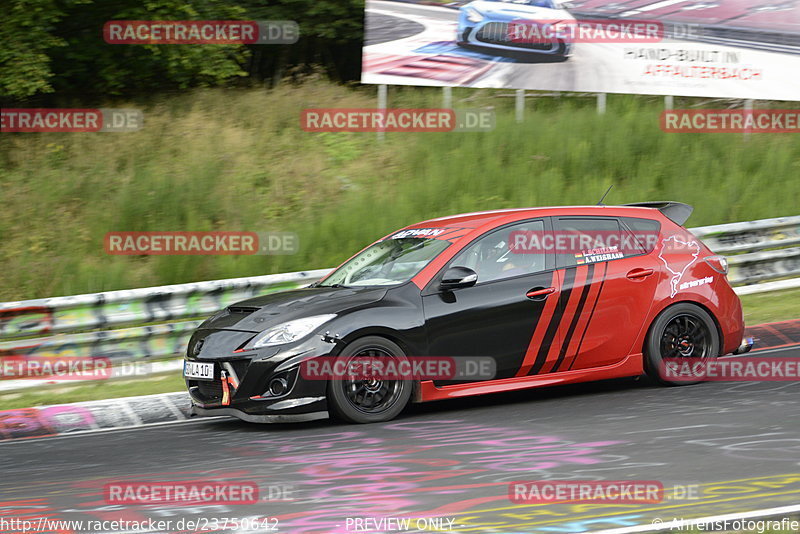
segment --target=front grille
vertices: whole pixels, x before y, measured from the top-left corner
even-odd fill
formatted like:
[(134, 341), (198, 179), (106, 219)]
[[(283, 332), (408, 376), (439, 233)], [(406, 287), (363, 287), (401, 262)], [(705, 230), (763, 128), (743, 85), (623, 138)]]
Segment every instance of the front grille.
[(489, 44), (494, 44), (506, 46), (510, 46), (527, 49), (548, 51), (553, 48), (553, 43), (547, 43), (525, 42), (512, 40), (509, 35), (509, 27), (508, 23), (502, 22), (489, 22), (480, 28), (475, 36), (478, 41)]
[(220, 380), (216, 380), (212, 381), (196, 381), (197, 391), (206, 399), (221, 399), (223, 395), (222, 385)]

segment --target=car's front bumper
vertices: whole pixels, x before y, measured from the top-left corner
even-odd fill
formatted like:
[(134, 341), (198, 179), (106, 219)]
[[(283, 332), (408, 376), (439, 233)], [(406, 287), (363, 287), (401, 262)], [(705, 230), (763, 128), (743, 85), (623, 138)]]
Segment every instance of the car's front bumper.
[(477, 23), (461, 24), (457, 30), (457, 42), (464, 44), (501, 50), (567, 56), (571, 53), (572, 45), (559, 39), (544, 43), (516, 41), (510, 38), (508, 22), (486, 21)]
[[(192, 415), (205, 416), (226, 415), (253, 422), (271, 422), (304, 421), (328, 417), (328, 410), (326, 394), (327, 384), (325, 380), (303, 378), (300, 369), (301, 363), (311, 357), (328, 356), (336, 352), (336, 344), (325, 341), (319, 337), (312, 338), (299, 345), (278, 350), (252, 351), (220, 357), (193, 357), (186, 360), (215, 364), (213, 380), (199, 380), (187, 378), (186, 383), (192, 403)], [(274, 395), (270, 390), (270, 385), (279, 378), (285, 382), (285, 391)]]
[(204, 416), (209, 417), (228, 416), (235, 417), (244, 421), (256, 423), (274, 423), (303, 422), (323, 419), (327, 419), (329, 416), (328, 410), (324, 411), (294, 414), (251, 414), (235, 408), (224, 407), (212, 408), (204, 408), (194, 405), (191, 408), (191, 417)]

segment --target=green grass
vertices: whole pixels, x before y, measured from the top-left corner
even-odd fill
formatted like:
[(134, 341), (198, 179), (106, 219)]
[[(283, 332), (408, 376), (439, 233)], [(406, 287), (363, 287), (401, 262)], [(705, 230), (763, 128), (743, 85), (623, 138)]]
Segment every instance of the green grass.
[[(453, 90), (456, 108), (492, 106), (497, 114), (497, 130), (487, 133), (388, 134), (381, 144), (374, 134), (310, 134), (299, 129), (299, 113), (305, 107), (375, 107), (374, 87), (352, 89), (313, 79), (301, 86), (281, 86), (273, 90), (203, 90), (176, 96), (155, 96), (139, 102), (110, 102), (107, 107), (138, 107), (145, 111), (144, 129), (127, 134), (5, 134), (0, 137), (0, 273), (0, 301), (14, 300), (319, 268), (336, 265), (356, 250), (397, 227), (428, 218), (467, 211), (522, 206), (595, 203), (610, 184), (616, 185), (607, 202), (614, 203), (666, 199), (688, 202), (697, 207), (689, 225), (702, 225), (797, 214), (800, 197), (800, 145), (791, 134), (754, 135), (748, 140), (734, 134), (663, 134), (657, 125), (663, 102), (655, 97), (610, 96), (608, 114), (598, 117), (591, 98), (552, 98), (530, 101), (523, 124), (513, 122), (513, 100), (499, 90)], [(103, 249), (103, 236), (110, 231), (140, 231), (203, 230), (293, 231), (300, 235), (300, 252), (291, 256), (107, 256)], [(392, 107), (440, 107), (441, 91), (432, 88), (392, 87), (388, 98)]]
[(95, 381), (90, 384), (55, 386), (44, 387), (0, 394), (0, 410), (6, 410), (39, 406), (115, 398), (184, 391), (186, 387), (180, 371), (173, 373), (167, 373), (141, 379), (106, 381)]
[(800, 318), (800, 289), (749, 295), (741, 296), (745, 318), (745, 324), (750, 326), (760, 324)]

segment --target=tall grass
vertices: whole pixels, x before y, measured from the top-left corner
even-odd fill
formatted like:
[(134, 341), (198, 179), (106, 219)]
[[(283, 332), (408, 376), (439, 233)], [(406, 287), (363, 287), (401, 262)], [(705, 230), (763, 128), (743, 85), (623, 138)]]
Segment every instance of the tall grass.
[[(606, 202), (615, 203), (665, 199), (689, 202), (697, 208), (689, 224), (700, 225), (795, 214), (800, 204), (800, 145), (792, 135), (665, 134), (657, 126), (661, 103), (655, 98), (618, 96), (610, 99), (608, 114), (597, 116), (593, 101), (575, 98), (543, 99), (530, 104), (523, 124), (513, 121), (513, 101), (500, 91), (455, 90), (456, 107), (494, 106), (497, 116), (497, 129), (486, 133), (388, 134), (381, 144), (373, 134), (310, 134), (299, 129), (299, 112), (306, 107), (375, 107), (374, 92), (367, 88), (350, 89), (313, 79), (302, 86), (282, 86), (272, 90), (206, 90), (184, 95), (155, 97), (141, 102), (114, 102), (113, 107), (143, 107), (146, 126), (139, 132), (123, 134), (17, 134), (0, 136), (0, 301), (308, 269), (335, 265), (357, 249), (397, 227), (430, 217), (483, 209), (560, 204), (594, 204), (610, 184), (616, 185)], [(204, 230), (293, 231), (300, 235), (300, 252), (291, 256), (108, 256), (103, 251), (103, 237), (108, 231)], [(394, 107), (440, 107), (440, 92), (434, 89), (402, 88), (389, 92)]]

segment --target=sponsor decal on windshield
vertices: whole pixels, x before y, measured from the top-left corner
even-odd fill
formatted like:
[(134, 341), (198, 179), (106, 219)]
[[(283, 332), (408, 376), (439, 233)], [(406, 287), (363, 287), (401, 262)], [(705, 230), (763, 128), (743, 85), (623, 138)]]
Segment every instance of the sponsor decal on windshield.
[(434, 229), (416, 229), (404, 230), (397, 233), (390, 237), (393, 239), (410, 238), (434, 238), (442, 233), (446, 230), (442, 228), (436, 228)]
[(436, 239), (454, 242), (454, 240), (461, 237), (471, 230), (470, 228), (447, 227), (441, 228), (430, 228), (408, 229), (399, 231), (391, 235), (386, 239), (403, 239), (407, 238), (432, 239)]

